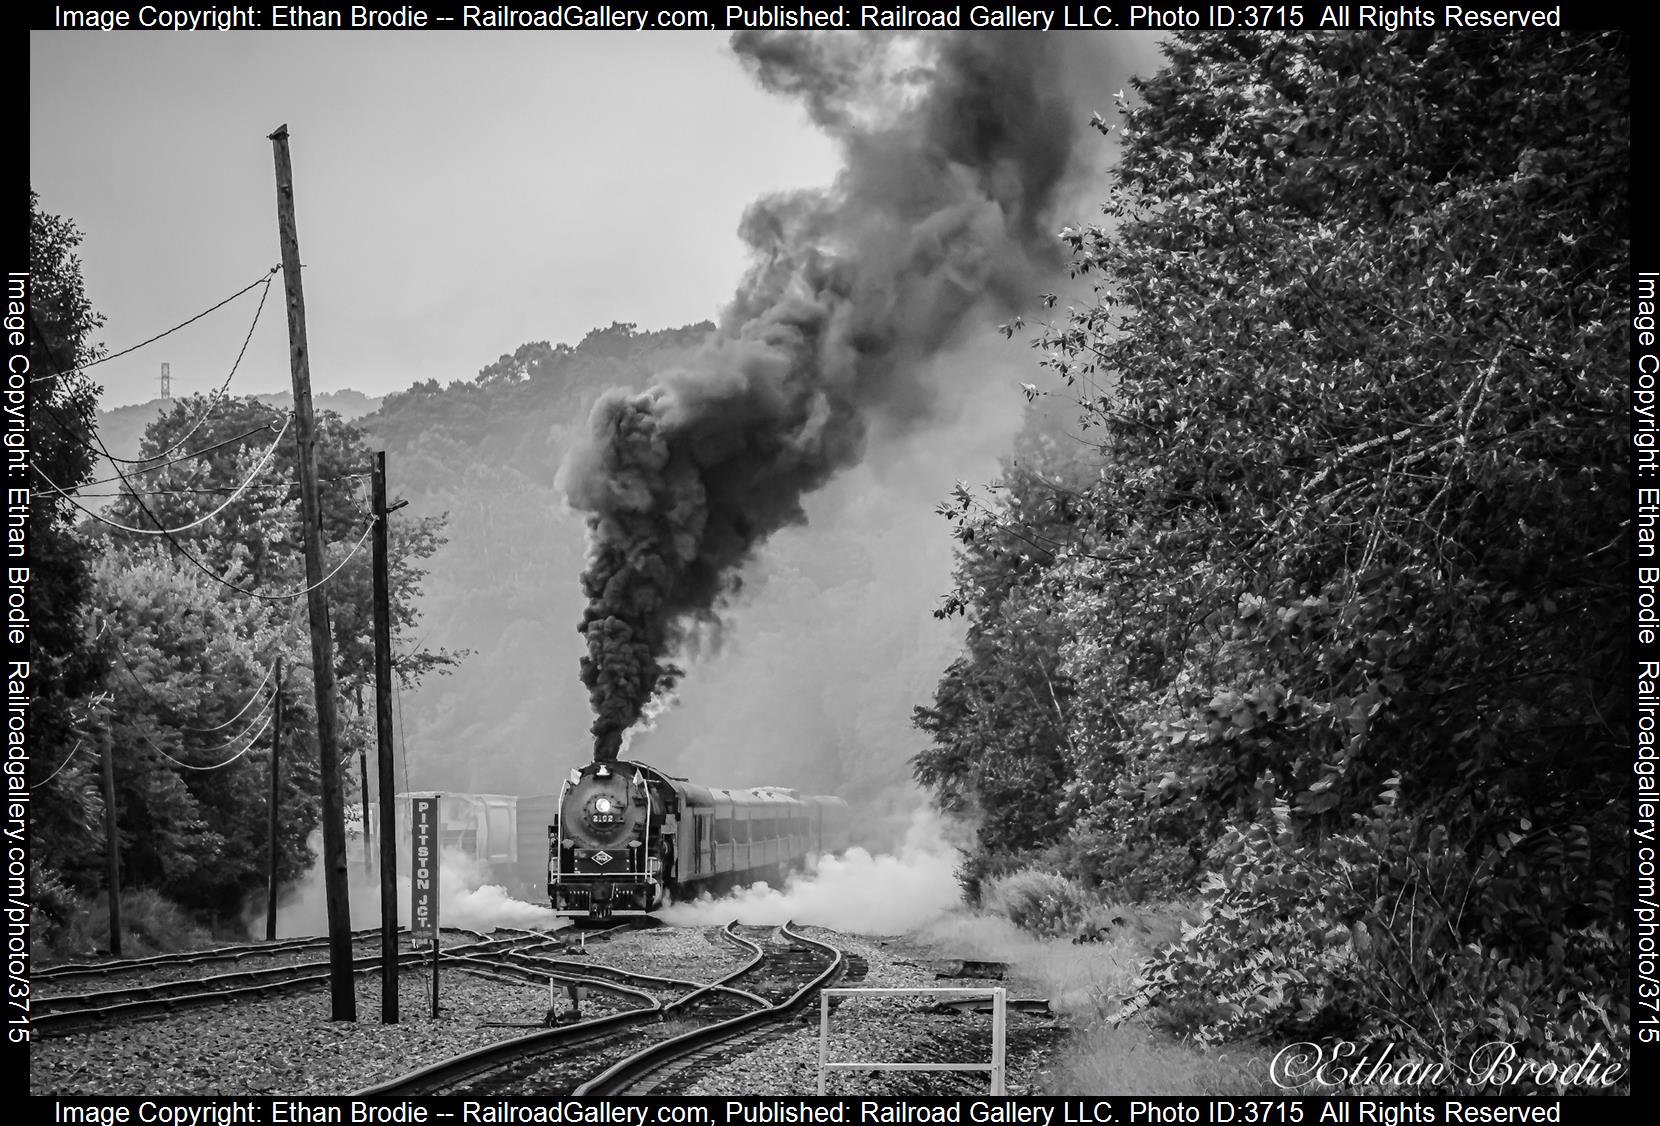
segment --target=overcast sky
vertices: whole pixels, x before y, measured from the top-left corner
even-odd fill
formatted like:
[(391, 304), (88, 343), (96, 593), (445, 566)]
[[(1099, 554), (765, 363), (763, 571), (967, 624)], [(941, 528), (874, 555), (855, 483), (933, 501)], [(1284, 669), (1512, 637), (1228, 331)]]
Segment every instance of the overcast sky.
[[(533, 339), (576, 343), (588, 329), (620, 319), (656, 329), (716, 317), (745, 265), (736, 227), (745, 204), (770, 190), (827, 184), (837, 155), (796, 104), (763, 94), (729, 53), (725, 35), (709, 33), (35, 33), (30, 50), (30, 180), (45, 209), (72, 219), (85, 235), (81, 252), (89, 296), (108, 319), (101, 337), (113, 352), (177, 323), (250, 283), (278, 261), (271, 131), (284, 122), (290, 130), (314, 388), (384, 394), (426, 379), (469, 379), (499, 355)], [(154, 398), (162, 360), (170, 363), (175, 395), (211, 390), (224, 379), (253, 317), (258, 290), (183, 332), (96, 369), (106, 408)], [(231, 391), (244, 394), (288, 387), (287, 340), (279, 277)]]

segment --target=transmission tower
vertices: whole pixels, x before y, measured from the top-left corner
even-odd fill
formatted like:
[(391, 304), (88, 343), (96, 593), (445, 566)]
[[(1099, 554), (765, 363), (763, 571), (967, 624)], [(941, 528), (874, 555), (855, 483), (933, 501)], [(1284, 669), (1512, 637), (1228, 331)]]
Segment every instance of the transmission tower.
[(162, 400), (167, 400), (171, 398), (170, 382), (171, 382), (170, 371), (170, 363), (162, 361), (160, 375), (160, 392)]

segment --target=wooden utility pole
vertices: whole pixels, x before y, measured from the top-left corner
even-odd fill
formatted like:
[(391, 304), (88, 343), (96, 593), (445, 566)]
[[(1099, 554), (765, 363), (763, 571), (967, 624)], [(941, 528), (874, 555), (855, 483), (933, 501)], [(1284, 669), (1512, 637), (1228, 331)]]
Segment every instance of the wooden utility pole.
[(121, 895), (116, 803), (113, 761), (113, 741), (107, 729), (103, 734), (102, 767), (102, 789), (104, 797), (109, 930), (109, 948), (112, 956), (120, 957), (122, 953), (121, 932)]
[(277, 871), (279, 856), (279, 787), (283, 716), (283, 663), (280, 655), (276, 658), (274, 708), (270, 768), (268, 808), (268, 874), (266, 940), (273, 942), (276, 938), (278, 883)]
[(335, 676), (324, 574), (314, 429), (304, 305), (287, 126), (282, 125), (268, 137), (273, 142), (280, 246), (288, 316), (294, 420), (298, 446), (297, 464), (300, 488), (320, 770), (326, 911), (330, 943), (332, 1020), (356, 1020), (344, 825), (344, 803), (340, 772)]
[(365, 872), (374, 873), (373, 837), (370, 816), (370, 791), (367, 778), (366, 749), (360, 745), (359, 756), (364, 855), (363, 860)]
[(376, 712), (378, 744), (377, 771), (381, 831), (379, 836), (382, 944), (382, 1021), (389, 1024), (398, 1022), (397, 912), (393, 734), (391, 669), (388, 515), (403, 503), (388, 509), (386, 498), (386, 456), (383, 450), (374, 454), (372, 480), (373, 534), (373, 584)]

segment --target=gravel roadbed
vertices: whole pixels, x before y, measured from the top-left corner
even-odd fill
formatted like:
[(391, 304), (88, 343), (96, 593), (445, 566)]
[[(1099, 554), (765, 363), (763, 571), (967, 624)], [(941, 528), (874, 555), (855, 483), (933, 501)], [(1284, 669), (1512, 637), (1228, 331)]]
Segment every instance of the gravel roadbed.
[[(346, 1094), (489, 1043), (529, 1033), (535, 1028), (491, 1027), (489, 1022), (539, 1025), (548, 1010), (547, 990), (534, 984), (516, 986), (454, 970), (441, 977), (441, 1018), (430, 1018), (430, 975), (424, 970), (404, 970), (400, 983), (400, 1024), (380, 1024), (381, 989), (378, 976), (358, 979), (357, 1022), (330, 1021), (330, 999), (326, 986), (264, 999), (186, 1009), (163, 1019), (126, 1022), (90, 1032), (38, 1040), (30, 1046), (30, 1091), (36, 1094), (139, 1095)], [(602, 1015), (608, 1003), (595, 996), (585, 1007), (584, 1016)]]
[[(260, 999), (185, 1009), (160, 1019), (124, 1022), (99, 1030), (37, 1040), (30, 1049), (30, 1091), (39, 1094), (146, 1095), (347, 1094), (492, 1042), (529, 1033), (533, 1027), (494, 1027), (500, 1023), (539, 1027), (548, 1009), (547, 988), (529, 983), (520, 986), (451, 969), (442, 978), (442, 1017), (430, 1019), (430, 978), (426, 969), (406, 969), (402, 976), (399, 1025), (381, 1025), (379, 975), (358, 978), (356, 1023), (331, 1021), (327, 986)], [(925, 1012), (934, 999), (860, 1000), (839, 1005), (832, 1019), (832, 1059), (960, 1060), (989, 1058), (990, 1016)], [(811, 1094), (817, 1085), (818, 1025), (816, 1005), (788, 1032), (710, 1061), (710, 1067), (676, 1088), (688, 1094)], [(620, 968), (703, 981), (738, 967), (748, 956), (708, 928), (665, 928), (619, 933), (590, 945), (590, 959)], [(937, 979), (928, 953), (901, 939), (874, 939), (803, 927), (862, 960), (863, 979), (842, 983), (875, 987), (957, 987), (1000, 983)], [(973, 1093), (987, 1090), (985, 1073), (852, 1073), (836, 1074), (830, 1090), (839, 1093)], [(1042, 1088), (1036, 1079), (1061, 1033), (1051, 1018), (1009, 1013), (1009, 1090), (1011, 1094)], [(595, 993), (584, 1004), (584, 1017), (601, 1015), (617, 1002)]]
[[(929, 1010), (946, 996), (835, 998), (830, 1020), (829, 1059), (833, 1062), (990, 1062), (991, 1014), (939, 1013)], [(816, 1093), (819, 1055), (819, 1008), (815, 1005), (785, 1034), (748, 1047), (703, 1072), (694, 1083), (674, 1086), (675, 1093), (700, 1096), (744, 1094), (799, 1095)], [(993, 988), (1005, 984), (996, 980), (937, 976), (948, 960), (906, 938), (870, 938), (804, 926), (803, 933), (832, 942), (868, 966), (863, 979), (842, 981), (844, 988)], [(1065, 1030), (1055, 1018), (1011, 1011), (1007, 1014), (1006, 1090), (1011, 1095), (1039, 1093), (1052, 1055), (1064, 1040)], [(990, 1090), (987, 1072), (897, 1072), (860, 1070), (831, 1072), (827, 1091), (832, 1094), (893, 1095), (976, 1095)]]

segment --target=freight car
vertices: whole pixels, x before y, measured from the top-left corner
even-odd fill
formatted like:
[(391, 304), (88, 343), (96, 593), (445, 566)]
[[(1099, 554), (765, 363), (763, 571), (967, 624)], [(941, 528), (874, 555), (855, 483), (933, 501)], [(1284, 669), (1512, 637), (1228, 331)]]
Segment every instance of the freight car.
[(731, 790), (704, 788), (640, 763), (595, 762), (570, 772), (558, 799), (559, 817), (548, 828), (548, 896), (556, 914), (604, 919), (616, 914), (642, 916), (668, 903), (759, 881), (775, 882), (814, 854), (839, 852), (848, 846), (848, 805), (838, 797), (804, 796), (793, 790), (778, 788)]
[(516, 897), (533, 900), (545, 896), (547, 877), (547, 827), (557, 818), (558, 794), (518, 795), (420, 792), (396, 794), (397, 839), (404, 866), (412, 830), (411, 807), (412, 797), (436, 797), (440, 855), (462, 857), (476, 867), (469, 875), (482, 883), (500, 884)]

